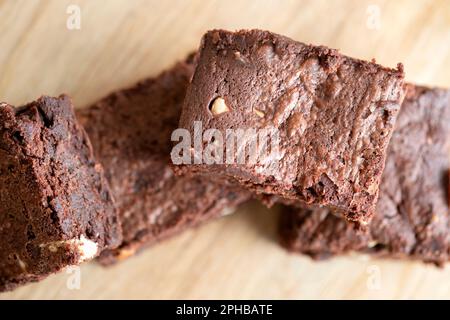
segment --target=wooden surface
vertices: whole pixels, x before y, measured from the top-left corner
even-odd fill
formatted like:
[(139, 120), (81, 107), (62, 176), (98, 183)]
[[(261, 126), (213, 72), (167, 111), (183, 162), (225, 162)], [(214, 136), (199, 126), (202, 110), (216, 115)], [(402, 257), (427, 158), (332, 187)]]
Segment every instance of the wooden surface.
[[(202, 33), (210, 28), (261, 28), (271, 30), (305, 42), (328, 45), (352, 56), (366, 59), (375, 58), (382, 64), (393, 67), (398, 62), (404, 63), (408, 81), (450, 87), (450, 4), (448, 0), (438, 1), (407, 0), (403, 1), (329, 1), (221, 1), (67, 0), (0, 0), (0, 99), (16, 105), (32, 100), (42, 94), (57, 95), (64, 92), (72, 96), (77, 106), (83, 107), (113, 90), (129, 85), (142, 78), (155, 75), (197, 47)], [(359, 254), (320, 263), (284, 252), (277, 244), (275, 228), (276, 210), (269, 211), (255, 203), (246, 206), (233, 215), (208, 224), (157, 245), (138, 256), (112, 268), (104, 269), (94, 263), (82, 265), (80, 290), (67, 285), (73, 275), (63, 272), (40, 283), (27, 286), (10, 293), (0, 295), (0, 299), (17, 298), (83, 298), (87, 299), (108, 298), (422, 298), (450, 298), (450, 266), (443, 270), (420, 263), (374, 260)], [(70, 4), (77, 4), (81, 10), (81, 29), (69, 30), (66, 25), (69, 14), (65, 13)]]

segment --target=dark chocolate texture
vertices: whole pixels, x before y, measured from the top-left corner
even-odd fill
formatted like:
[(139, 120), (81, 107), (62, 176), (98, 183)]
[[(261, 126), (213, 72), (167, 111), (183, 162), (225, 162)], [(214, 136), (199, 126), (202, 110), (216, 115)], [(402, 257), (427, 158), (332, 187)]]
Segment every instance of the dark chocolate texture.
[(254, 164), (185, 164), (177, 167), (178, 174), (213, 174), (219, 179), (242, 185), (257, 193), (278, 196), (310, 205), (322, 205), (341, 211), (346, 218), (353, 221), (368, 222), (373, 213), (378, 195), (380, 179), (384, 166), (387, 146), (393, 130), (400, 104), (403, 98), (403, 73), (401, 64), (397, 70), (385, 68), (376, 64), (346, 57), (335, 50), (320, 46), (307, 45), (273, 33), (257, 30), (233, 32), (214, 30), (204, 36), (200, 48), (198, 65), (187, 93), (179, 126), (193, 133), (195, 121), (201, 121), (203, 132), (209, 129), (219, 129), (225, 137), (227, 129), (260, 129), (275, 128), (279, 134), (279, 150), (274, 153), (267, 153)]
[(85, 127), (91, 139), (96, 155), (103, 165), (118, 207), (124, 235), (124, 240), (118, 249), (106, 251), (100, 257), (101, 263), (108, 264), (125, 258), (161, 239), (208, 220), (225, 214), (249, 198), (248, 194), (236, 189), (226, 188), (206, 178), (175, 177), (171, 168), (170, 152), (172, 147), (171, 134), (177, 127), (183, 99), (194, 68), (193, 58), (189, 57), (187, 61), (176, 64), (173, 68), (155, 78), (146, 80), (129, 89), (116, 92), (90, 107), (86, 109), (78, 111), (78, 117)]
[(305, 253), (317, 258), (322, 258), (346, 253), (350, 251), (362, 251), (391, 257), (416, 259), (441, 264), (449, 260), (450, 254), (450, 217), (448, 200), (449, 190), (450, 148), (450, 90), (424, 88), (409, 85), (406, 98), (403, 104), (389, 148), (385, 171), (383, 175), (379, 200), (373, 220), (365, 233), (358, 233), (353, 230), (352, 226), (335, 216), (325, 209), (309, 210), (286, 207), (280, 222), (280, 231), (283, 245), (293, 251)]
[(95, 161), (91, 145), (85, 132), (76, 120), (70, 99), (66, 95), (58, 98), (45, 97), (17, 109), (6, 103), (0, 105), (0, 291), (10, 290), (21, 284), (37, 281), (67, 266), (74, 265), (98, 255), (103, 249), (116, 247), (121, 242), (121, 233), (114, 204), (101, 165)]

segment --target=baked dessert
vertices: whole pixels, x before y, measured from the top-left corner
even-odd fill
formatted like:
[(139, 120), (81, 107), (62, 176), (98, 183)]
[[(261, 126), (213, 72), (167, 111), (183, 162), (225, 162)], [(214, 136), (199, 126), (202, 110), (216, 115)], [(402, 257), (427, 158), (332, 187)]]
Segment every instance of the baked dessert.
[(67, 266), (74, 265), (97, 256), (104, 248), (112, 248), (120, 244), (121, 234), (116, 211), (101, 165), (95, 161), (91, 145), (85, 132), (76, 120), (71, 101), (68, 97), (63, 95), (57, 98), (43, 97), (36, 101), (18, 108), (5, 103), (0, 103), (0, 291), (11, 290), (19, 285), (39, 280)]
[[(377, 200), (380, 180), (384, 165), (387, 148), (403, 96), (403, 71), (400, 63), (397, 70), (385, 68), (377, 64), (346, 57), (335, 50), (320, 46), (307, 45), (273, 33), (257, 30), (233, 32), (215, 30), (205, 33), (201, 43), (197, 68), (187, 92), (179, 127), (188, 129), (192, 136), (191, 151), (193, 155), (177, 163), (177, 174), (213, 175), (232, 184), (238, 184), (262, 195), (273, 195), (310, 205), (327, 206), (340, 212), (347, 219), (364, 223), (369, 221)], [(206, 151), (224, 156), (209, 160)], [(265, 144), (270, 147), (258, 149), (250, 149), (256, 138), (258, 148)], [(211, 128), (220, 133), (210, 137), (206, 134)], [(218, 143), (219, 147), (211, 152), (211, 146), (226, 139), (226, 143)], [(260, 139), (259, 134), (268, 132), (267, 140)], [(198, 141), (198, 132), (204, 133)], [(233, 145), (233, 135), (238, 137)], [(250, 129), (250, 133), (239, 134)]]
[(172, 146), (171, 134), (177, 127), (183, 99), (194, 68), (194, 58), (192, 54), (186, 61), (177, 64), (169, 70), (154, 78), (143, 81), (131, 88), (113, 93), (92, 106), (78, 111), (78, 117), (85, 127), (91, 139), (96, 155), (105, 168), (106, 175), (115, 197), (123, 230), (123, 242), (117, 249), (104, 251), (100, 258), (100, 262), (107, 265), (116, 262), (132, 255), (143, 248), (187, 228), (228, 213), (239, 204), (249, 199), (249, 195), (243, 191), (226, 187), (204, 178), (175, 177), (171, 168), (170, 154)]
[(361, 251), (391, 257), (419, 259), (428, 262), (432, 262), (440, 265), (449, 260), (450, 254), (449, 172), (450, 166), (450, 90), (434, 89), (409, 85), (406, 98), (403, 104), (390, 145), (381, 187), (380, 196), (376, 212), (367, 232), (355, 232), (352, 226), (332, 214), (326, 209), (311, 210), (286, 207), (280, 221), (280, 232), (283, 245), (290, 250), (307, 254), (317, 258), (324, 258), (353, 251)]

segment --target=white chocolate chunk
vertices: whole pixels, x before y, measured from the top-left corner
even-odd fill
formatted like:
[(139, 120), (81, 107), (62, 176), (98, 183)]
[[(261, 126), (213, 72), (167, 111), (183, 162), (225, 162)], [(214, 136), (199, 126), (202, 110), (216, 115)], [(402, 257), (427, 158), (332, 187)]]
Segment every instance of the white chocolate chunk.
[(92, 240), (88, 239), (82, 235), (79, 240), (77, 239), (72, 239), (73, 243), (77, 246), (80, 253), (81, 259), (80, 257), (81, 262), (87, 260), (93, 259), (97, 254), (98, 250), (98, 244)]
[(222, 210), (221, 215), (222, 216), (226, 216), (230, 215), (234, 213), (236, 208), (234, 207), (226, 207)]
[(255, 114), (259, 117), (261, 118), (265, 117), (265, 113), (263, 111), (256, 109), (254, 109)]
[(212, 104), (211, 111), (213, 115), (218, 115), (229, 111), (229, 109), (225, 102), (226, 101), (222, 98), (219, 97), (215, 99)]
[(89, 260), (93, 259), (97, 255), (98, 249), (98, 244), (95, 242), (87, 238), (82, 234), (79, 239), (76, 238), (68, 240), (62, 241), (57, 241), (49, 243), (40, 244), (40, 248), (47, 248), (50, 252), (55, 253), (62, 247), (69, 246), (70, 250), (77, 251), (80, 256), (79, 263)]

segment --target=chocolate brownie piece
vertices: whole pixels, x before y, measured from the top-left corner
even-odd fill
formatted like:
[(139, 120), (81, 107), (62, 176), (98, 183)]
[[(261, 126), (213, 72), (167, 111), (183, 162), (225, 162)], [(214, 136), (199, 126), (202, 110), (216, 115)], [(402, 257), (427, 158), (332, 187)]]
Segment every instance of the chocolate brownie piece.
[(5, 103), (0, 103), (0, 291), (10, 290), (21, 284), (39, 280), (70, 265), (74, 265), (98, 255), (103, 249), (117, 246), (121, 240), (121, 234), (115, 209), (101, 165), (96, 163), (88, 137), (76, 120), (70, 98), (63, 95), (58, 98), (42, 97), (38, 100), (22, 107), (15, 108)]
[(78, 111), (79, 119), (84, 125), (91, 139), (96, 155), (102, 163), (116, 200), (123, 229), (124, 240), (118, 249), (106, 251), (99, 257), (102, 263), (109, 264), (130, 256), (143, 247), (205, 221), (225, 214), (250, 197), (244, 192), (224, 187), (207, 179), (180, 177), (174, 176), (170, 161), (170, 153), (172, 146), (170, 139), (172, 131), (177, 128), (182, 102), (194, 68), (193, 60), (191, 56), (184, 62), (178, 63), (171, 69), (155, 78), (144, 81), (129, 89), (116, 92), (87, 109)]
[(381, 185), (380, 197), (374, 217), (366, 233), (356, 233), (349, 224), (335, 216), (325, 209), (312, 210), (291, 208), (287, 207), (281, 217), (280, 228), (282, 243), (291, 250), (308, 254), (317, 258), (346, 253), (350, 251), (365, 251), (393, 257), (408, 257), (441, 264), (449, 260), (450, 254), (450, 216), (448, 200), (449, 184), (448, 178), (450, 166), (450, 90), (432, 89), (410, 85), (398, 119), (396, 128), (391, 141)]
[[(403, 96), (403, 73), (401, 65), (395, 70), (382, 67), (374, 63), (353, 59), (340, 54), (335, 50), (320, 46), (307, 45), (273, 33), (257, 30), (233, 32), (214, 30), (205, 34), (201, 43), (199, 61), (184, 103), (180, 126), (195, 134), (195, 126), (200, 124), (204, 133), (209, 129), (218, 129), (223, 137), (230, 137), (229, 130), (255, 129), (260, 134), (264, 128), (273, 133), (268, 139), (279, 137), (278, 148), (274, 147), (270, 152), (262, 152), (256, 162), (226, 159), (205, 165), (205, 154), (194, 144), (195, 161), (186, 157), (176, 171), (180, 174), (211, 174), (242, 185), (258, 193), (275, 195), (307, 204), (325, 205), (343, 211), (343, 215), (350, 220), (364, 222), (368, 221), (375, 206), (387, 148)], [(204, 136), (203, 145), (206, 149), (213, 141)], [(233, 153), (233, 149), (226, 144), (224, 154)], [(255, 141), (250, 133), (243, 141)], [(242, 146), (235, 149), (246, 150)]]

